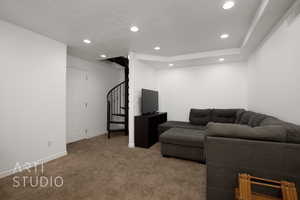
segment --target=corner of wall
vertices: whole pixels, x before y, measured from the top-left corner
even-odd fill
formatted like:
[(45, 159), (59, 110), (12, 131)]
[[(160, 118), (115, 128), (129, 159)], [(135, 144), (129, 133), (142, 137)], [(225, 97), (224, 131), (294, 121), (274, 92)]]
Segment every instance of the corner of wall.
[(129, 133), (129, 138), (128, 145), (130, 148), (134, 148), (135, 144), (134, 139), (134, 118), (135, 112), (134, 95), (135, 87), (134, 89), (135, 81), (135, 53), (131, 52), (129, 54), (129, 103), (128, 107), (129, 119), (128, 125)]

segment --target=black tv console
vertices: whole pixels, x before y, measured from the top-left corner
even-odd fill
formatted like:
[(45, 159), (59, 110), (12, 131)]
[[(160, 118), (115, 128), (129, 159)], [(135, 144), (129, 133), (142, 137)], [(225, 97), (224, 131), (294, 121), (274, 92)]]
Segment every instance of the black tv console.
[(158, 129), (158, 125), (163, 123), (167, 121), (167, 113), (165, 112), (163, 113), (158, 113), (146, 115), (135, 116), (135, 146), (139, 147), (148, 148), (150, 147), (158, 141), (159, 133)]

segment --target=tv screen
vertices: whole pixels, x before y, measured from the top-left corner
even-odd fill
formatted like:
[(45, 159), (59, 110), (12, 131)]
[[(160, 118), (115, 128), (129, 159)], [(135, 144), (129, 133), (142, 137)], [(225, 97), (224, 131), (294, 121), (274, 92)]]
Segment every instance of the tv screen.
[(149, 114), (154, 113), (158, 111), (158, 91), (149, 90), (145, 89), (142, 89), (142, 113), (145, 114)]

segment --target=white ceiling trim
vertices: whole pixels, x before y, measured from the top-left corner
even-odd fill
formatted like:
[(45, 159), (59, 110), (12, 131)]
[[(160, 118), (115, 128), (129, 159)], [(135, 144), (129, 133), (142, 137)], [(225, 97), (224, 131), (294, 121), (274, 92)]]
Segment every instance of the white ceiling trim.
[(149, 61), (168, 62), (173, 62), (190, 60), (208, 58), (222, 56), (226, 56), (239, 55), (241, 54), (241, 50), (238, 48), (234, 48), (236, 49), (228, 49), (222, 50), (212, 51), (197, 53), (187, 54), (175, 56), (167, 57), (163, 56), (159, 56), (144, 54), (135, 53), (135, 58), (141, 60)]
[(261, 19), (262, 19), (263, 15), (264, 14), (267, 7), (270, 2), (270, 0), (263, 0), (259, 8), (256, 13), (251, 25), (245, 37), (242, 45), (241, 48), (245, 47), (247, 43), (249, 40), (249, 39), (253, 33), (255, 29), (255, 28)]
[(164, 62), (168, 62), (170, 61), (170, 57), (163, 56), (159, 56), (148, 54), (142, 54), (134, 52), (131, 53), (135, 55), (134, 58), (136, 59), (148, 61), (155, 61)]
[(229, 49), (213, 51), (197, 53), (181, 55), (177, 56), (171, 57), (171, 61), (180, 61), (189, 60), (205, 58), (216, 57), (221, 56), (238, 55), (242, 52), (241, 51), (240, 48), (235, 48), (233, 49)]
[(283, 23), (288, 22), (286, 23), (290, 23), (299, 15), (300, 5), (300, 0), (296, 0), (294, 3), (285, 14), (281, 19), (271, 30), (260, 44), (255, 48), (258, 49), (263, 46), (264, 43), (276, 32)]

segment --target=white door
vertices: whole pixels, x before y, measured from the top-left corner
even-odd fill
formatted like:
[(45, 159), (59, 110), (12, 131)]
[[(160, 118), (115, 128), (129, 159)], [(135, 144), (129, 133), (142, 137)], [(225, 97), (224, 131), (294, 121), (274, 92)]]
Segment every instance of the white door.
[(74, 68), (67, 68), (67, 126), (66, 124), (67, 131), (67, 143), (69, 143), (84, 139), (87, 137), (87, 120), (86, 122), (87, 116), (87, 81), (86, 79), (87, 73), (86, 71)]

